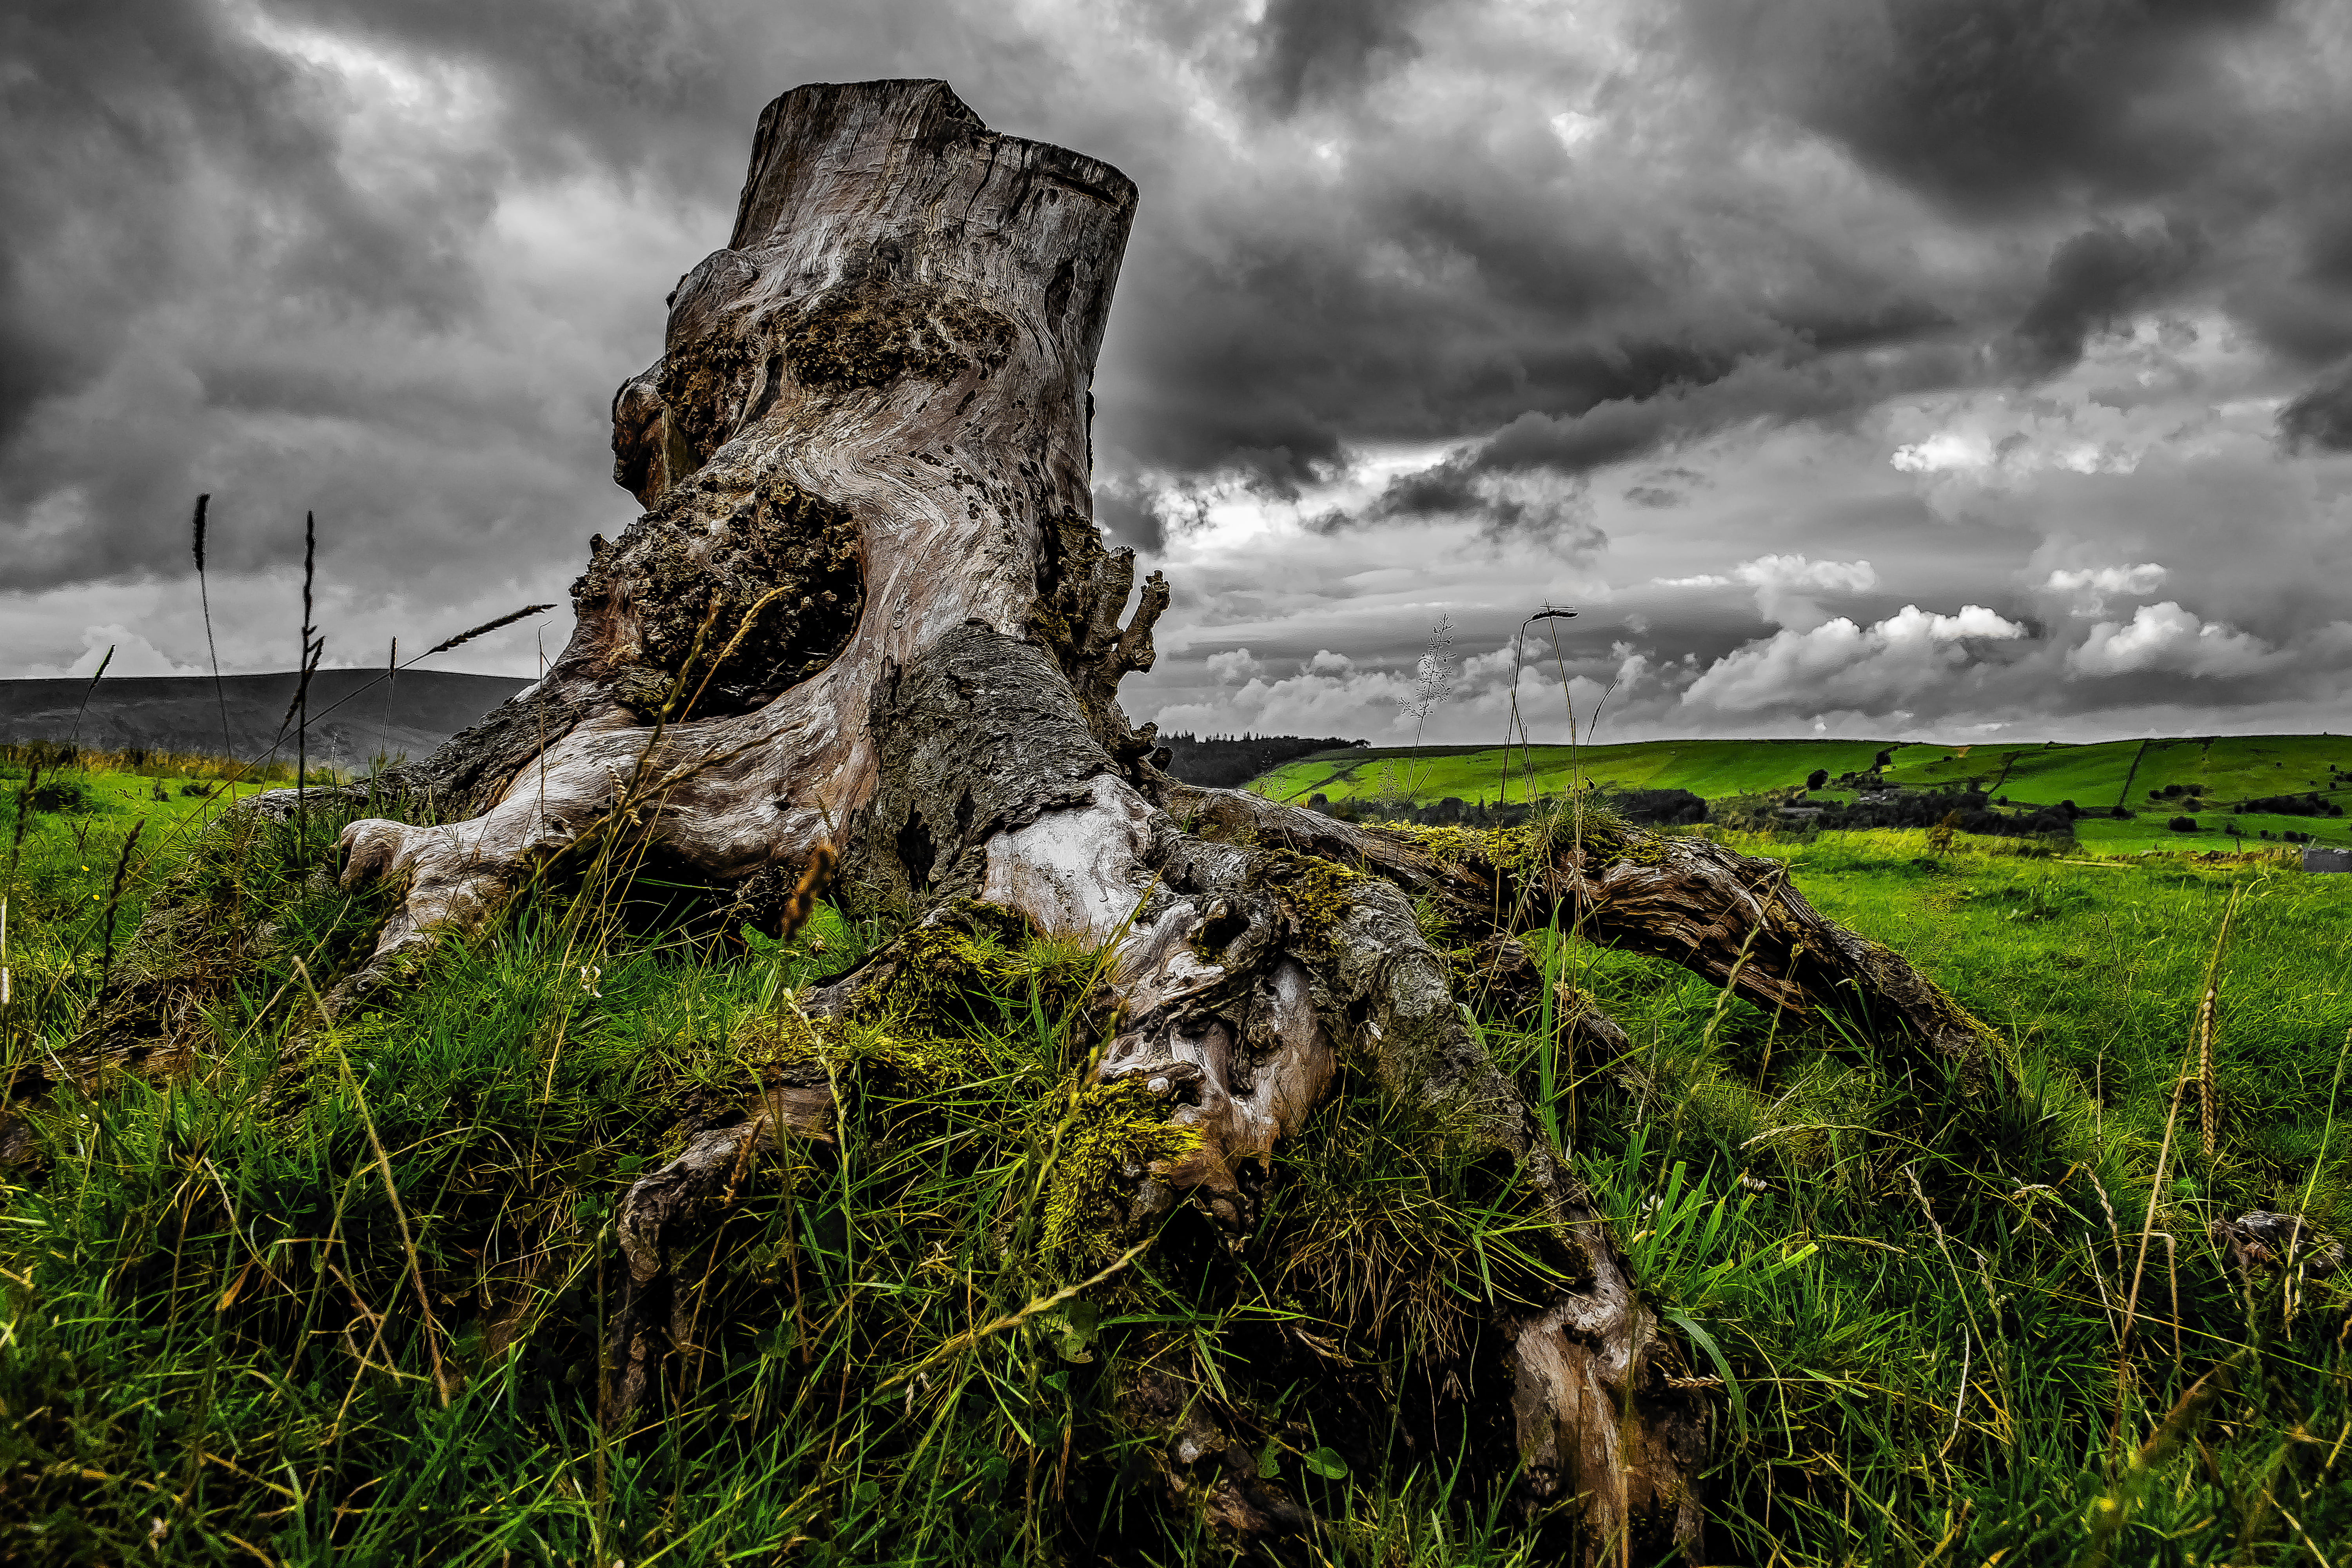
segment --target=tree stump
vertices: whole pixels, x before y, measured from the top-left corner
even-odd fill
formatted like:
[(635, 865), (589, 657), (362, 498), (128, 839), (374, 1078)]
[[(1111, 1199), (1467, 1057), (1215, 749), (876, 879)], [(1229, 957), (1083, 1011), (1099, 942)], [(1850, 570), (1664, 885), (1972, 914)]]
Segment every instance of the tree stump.
[[(498, 910), (546, 859), (601, 833), (736, 890), (732, 917), (759, 922), (786, 904), (814, 857), (837, 851), (846, 889), (924, 908), (971, 899), (1015, 910), (1038, 931), (1112, 945), (1116, 1028), (1099, 1061), (1104, 1079), (1140, 1079), (1202, 1142), (1142, 1183), (1139, 1217), (1196, 1203), (1238, 1242), (1254, 1218), (1254, 1171), (1328, 1091), (1342, 1058), (1367, 1063), (1386, 1092), (1442, 1108), (1526, 1173), (1579, 1282), (1542, 1311), (1495, 1324), (1507, 1342), (1523, 1493), (1579, 1507), (1586, 1557), (1694, 1542), (1709, 1415), (1601, 1221), (1466, 1024), (1446, 961), (1423, 936), (1412, 900), (1430, 899), (1473, 935), (1543, 925), (1558, 913), (1801, 1014), (1825, 1007), (1866, 1014), (1971, 1076), (1993, 1062), (1982, 1030), (1898, 959), (1819, 918), (1769, 864), (1697, 840), (1569, 832), (1529, 865), (1174, 781), (1155, 767), (1152, 728), (1132, 729), (1115, 698), (1122, 676), (1152, 664), (1151, 627), (1170, 592), (1155, 572), (1135, 595), (1133, 552), (1106, 550), (1090, 516), (1089, 383), (1137, 195), (1125, 175), (1084, 155), (991, 132), (940, 81), (803, 86), (762, 113), (732, 236), (672, 293), (664, 355), (614, 396), (615, 477), (646, 509), (616, 542), (598, 538), (573, 592), (578, 630), (543, 679), (408, 773), (407, 785), (472, 815), (440, 826), (366, 819), (346, 830), (347, 883), (399, 877), (405, 895), (353, 994)], [(631, 1277), (614, 1326), (617, 1409), (634, 1403), (657, 1347), (666, 1240), (734, 1170), (749, 1142), (779, 1124), (823, 1134), (831, 1103), (824, 1083), (782, 1085), (739, 1124), (706, 1132), (631, 1193), (617, 1223)], [(1211, 1513), (1242, 1530), (1280, 1528), (1293, 1508), (1202, 1469)], [(1171, 1432), (1170, 1468), (1202, 1446)]]

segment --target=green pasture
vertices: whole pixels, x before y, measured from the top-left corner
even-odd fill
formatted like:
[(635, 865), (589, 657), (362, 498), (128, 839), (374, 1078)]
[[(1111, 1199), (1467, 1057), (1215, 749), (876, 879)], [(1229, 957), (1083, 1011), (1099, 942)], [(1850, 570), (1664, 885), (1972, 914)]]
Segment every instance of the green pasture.
[(54, 747), (0, 748), (0, 897), (7, 910), (0, 966), (8, 968), (16, 1008), (55, 1006), (70, 1011), (110, 960), (108, 931), (118, 947), (136, 930), (148, 891), (235, 800), (292, 782), (290, 768), (265, 770), (197, 757), (98, 753), (60, 761)]
[[(2132, 855), (2152, 848), (2230, 849), (2229, 824), (2259, 845), (2262, 831), (2310, 833), (2316, 843), (2352, 845), (2352, 819), (2229, 812), (2234, 801), (2315, 792), (2352, 811), (2352, 738), (2324, 735), (2225, 737), (2028, 747), (1778, 740), (1649, 742), (1583, 747), (1363, 749), (1319, 753), (1270, 772), (1246, 786), (1276, 800), (1430, 804), (1452, 795), (1472, 805), (1563, 794), (1580, 778), (1604, 790), (1682, 788), (1710, 799), (1801, 787), (1815, 769), (1839, 775), (1868, 772), (1882, 752), (1890, 756), (1880, 774), (1887, 784), (1919, 788), (1976, 786), (2021, 808), (2072, 802), (2087, 812), (2126, 804), (2133, 818), (2078, 820), (2075, 832), (2087, 851)], [(2166, 824), (2182, 815), (2200, 824), (2195, 834), (2174, 833)], [(2148, 795), (2168, 785), (2195, 793), (2160, 801)], [(1833, 784), (1816, 798), (1846, 800), (1854, 793)]]
[(1710, 798), (1801, 784), (1816, 767), (1836, 773), (1868, 770), (1885, 742), (1698, 740), (1583, 747), (1580, 752), (1559, 746), (1461, 748), (1373, 748), (1320, 753), (1283, 766), (1247, 786), (1277, 800), (1305, 801), (1318, 792), (1331, 800), (1402, 798), (1423, 804), (1451, 795), (1470, 802), (1525, 801), (1530, 792), (1553, 795), (1567, 791), (1580, 758), (1582, 778), (1615, 789), (1685, 788)]
[[(15, 1080), (72, 1051), (100, 979), (99, 914), (135, 812), (151, 810), (118, 900), (117, 964), (139, 900), (165, 883), (186, 921), (137, 962), (186, 976), (184, 1071), (70, 1087), (25, 1111), (33, 1158), (0, 1169), (0, 1562), (39, 1563), (1193, 1564), (1232, 1560), (1200, 1508), (1166, 1495), (1154, 1434), (1121, 1408), (1121, 1378), (1148, 1362), (1206, 1401), (1244, 1465), (1311, 1507), (1317, 1521), (1285, 1560), (1339, 1568), (1505, 1568), (1561, 1561), (1560, 1526), (1474, 1477), (1509, 1423), (1491, 1324), (1560, 1282), (1532, 1195), (1390, 1096), (1362, 1057), (1272, 1163), (1255, 1226), (1233, 1239), (1181, 1205), (1129, 1257), (1090, 1205), (1152, 1134), (1088, 1075), (1095, 1025), (1079, 1005), (1106, 956), (992, 928), (936, 943), (925, 979), (835, 1034), (802, 1034), (792, 996), (892, 935), (911, 911), (821, 912), (788, 943), (712, 933), (625, 896), (625, 867), (536, 887), (476, 942), (449, 943), (376, 1007), (323, 1026), (312, 999), (365, 958), (389, 896), (336, 887), (334, 830), (363, 805), (338, 797), (306, 827), (241, 823), (200, 832), (206, 802), (135, 774), (24, 819), (8, 942), (30, 967), (0, 1020), (0, 1063)], [(2352, 1233), (2352, 878), (2304, 877), (2279, 856), (2117, 860), (1876, 832), (1729, 840), (1788, 864), (1791, 886), (1828, 914), (1910, 956), (2006, 1042), (2012, 1087), (1973, 1097), (1903, 1044), (1753, 1008), (1674, 966), (1546, 931), (1528, 934), (1556, 997), (1599, 1005), (1626, 1030), (1622, 1052), (1580, 1050), (1557, 999), (1513, 1014), (1482, 1002), (1476, 1026), (1583, 1174), (1692, 1373), (1716, 1378), (1706, 1564), (2342, 1563), (2352, 1531), (2352, 1297), (2339, 1279), (2237, 1279), (2206, 1226), (2261, 1205)], [(821, 1066), (845, 1105), (838, 1141), (765, 1147), (701, 1239), (673, 1257), (675, 1356), (632, 1424), (600, 1425), (604, 1332), (624, 1267), (611, 1223), (621, 1193), (781, 1055)], [(2209, 979), (2212, 1147), (2192, 1089)], [(1720, 762), (1725, 790), (1772, 785), (1749, 751)]]

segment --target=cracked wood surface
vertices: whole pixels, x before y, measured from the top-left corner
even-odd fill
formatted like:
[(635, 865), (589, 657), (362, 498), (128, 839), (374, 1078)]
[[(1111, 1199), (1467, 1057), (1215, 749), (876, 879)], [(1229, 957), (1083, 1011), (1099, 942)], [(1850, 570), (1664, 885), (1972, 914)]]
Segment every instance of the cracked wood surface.
[[(951, 629), (971, 623), (1045, 643), (1097, 688), (1150, 662), (1150, 624), (1165, 589), (1147, 587), (1143, 615), (1117, 624), (1134, 579), (1131, 552), (1105, 552), (1090, 523), (1087, 390), (1136, 195), (1126, 177), (1095, 159), (989, 131), (939, 81), (801, 88), (763, 114), (734, 236), (674, 293), (664, 360), (615, 397), (617, 470), (649, 509), (617, 542), (593, 542), (590, 572), (573, 587), (577, 630), (544, 680), (415, 771), (410, 787), (477, 805), (478, 816), (436, 827), (372, 818), (344, 833), (351, 878), (402, 877), (408, 895), (377, 948), (381, 963), (488, 918), (540, 863), (608, 825), (719, 880), (792, 865), (872, 800), (882, 775), (868, 714), (892, 673)], [(768, 596), (832, 579), (800, 555), (816, 526), (849, 535), (860, 609), (837, 652), (814, 593), (795, 626), (815, 640), (772, 649), (772, 670), (805, 655), (822, 667), (781, 692), (749, 691), (750, 710), (708, 716), (685, 701), (712, 681), (709, 655), (762, 617), (803, 608)], [(1149, 748), (1107, 707), (1087, 716), (1113, 745)], [(560, 720), (543, 750), (534, 742), (552, 710)], [(703, 646), (677, 625), (681, 598)]]

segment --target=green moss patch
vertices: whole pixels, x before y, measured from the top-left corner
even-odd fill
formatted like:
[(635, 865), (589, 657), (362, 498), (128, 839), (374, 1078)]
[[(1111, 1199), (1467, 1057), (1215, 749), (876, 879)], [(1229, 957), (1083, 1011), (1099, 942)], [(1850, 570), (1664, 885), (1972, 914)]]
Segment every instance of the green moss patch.
[(1134, 1191), (1137, 1176), (1153, 1162), (1177, 1160), (1201, 1144), (1196, 1130), (1167, 1121), (1167, 1103), (1148, 1092), (1141, 1081), (1129, 1078), (1112, 1084), (1090, 1084), (1077, 1090), (1055, 1145), (1045, 1205), (1044, 1252), (1072, 1266), (1111, 1256), (1121, 1209), (1114, 1200)]

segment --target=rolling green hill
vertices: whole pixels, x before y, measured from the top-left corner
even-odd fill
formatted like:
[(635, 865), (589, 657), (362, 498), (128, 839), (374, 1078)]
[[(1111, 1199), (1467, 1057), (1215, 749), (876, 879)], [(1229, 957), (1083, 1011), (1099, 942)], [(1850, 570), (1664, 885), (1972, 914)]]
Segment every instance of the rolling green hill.
[[(2019, 808), (2070, 802), (2089, 812), (2124, 805), (2138, 815), (2129, 819), (2084, 819), (2076, 827), (2086, 846), (2120, 851), (2194, 839), (2166, 828), (2174, 816), (2194, 816), (2202, 834), (2218, 834), (2235, 802), (2314, 792), (2352, 811), (2352, 736), (2270, 735), (2065, 743), (1961, 745), (1844, 740), (1705, 740), (1645, 742), (1571, 749), (1475, 747), (1360, 749), (1318, 753), (1265, 773), (1246, 787), (1276, 799), (1379, 800), (1397, 797), (1426, 805), (1451, 795), (1474, 804), (1564, 792), (1579, 766), (1584, 778), (1605, 790), (1684, 788), (1711, 799), (1801, 785), (1817, 769), (1839, 775), (1866, 772), (1885, 753), (1884, 781), (1910, 788), (1975, 785)], [(2297, 830), (2326, 843), (2352, 843), (2352, 819), (2245, 813), (2235, 819), (2248, 837)], [(1822, 797), (1848, 800), (1853, 792), (1832, 785)], [(2150, 793), (2175, 786), (2177, 796), (2152, 800)]]

